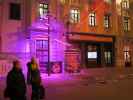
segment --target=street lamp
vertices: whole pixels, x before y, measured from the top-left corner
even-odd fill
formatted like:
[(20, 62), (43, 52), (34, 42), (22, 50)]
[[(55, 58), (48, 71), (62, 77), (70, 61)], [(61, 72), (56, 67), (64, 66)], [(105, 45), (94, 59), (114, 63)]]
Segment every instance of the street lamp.
[(51, 50), (50, 45), (50, 34), (52, 25), (51, 27), (50, 24), (50, 18), (53, 17), (50, 13), (49, 8), (47, 13), (48, 25), (48, 76), (50, 76), (51, 72), (51, 68), (50, 55), (50, 48)]
[(49, 7), (48, 9), (48, 17), (47, 15), (48, 19), (48, 76), (50, 76), (50, 70), (51, 72), (50, 67), (51, 67), (50, 64), (50, 22), (49, 11)]

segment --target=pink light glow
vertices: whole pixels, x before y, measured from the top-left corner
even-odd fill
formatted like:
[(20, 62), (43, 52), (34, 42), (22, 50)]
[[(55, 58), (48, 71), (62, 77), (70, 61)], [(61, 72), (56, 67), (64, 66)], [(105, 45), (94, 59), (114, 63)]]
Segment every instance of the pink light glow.
[[(50, 16), (50, 20), (49, 24), (48, 21), (47, 16), (44, 16), (44, 19), (39, 20), (35, 20), (37, 21), (33, 23), (31, 27), (31, 44), (32, 42), (30, 49), (31, 47), (31, 53), (32, 51), (34, 55), (36, 51), (36, 40), (48, 40), (48, 35), (50, 38), (50, 62), (62, 62), (62, 69), (64, 69), (63, 64), (64, 66), (64, 54), (65, 46), (70, 44), (65, 43), (63, 36), (64, 30), (65, 30), (63, 24), (54, 18), (55, 17)], [(56, 78), (58, 77), (58, 75), (53, 75), (51, 76), (53, 80), (53, 78)], [(48, 31), (48, 27), (49, 29), (49, 34)], [(46, 77), (46, 75), (43, 76)], [(47, 62), (46, 60), (45, 62)]]
[(72, 45), (66, 42), (60, 41), (62, 40), (54, 39), (56, 41), (59, 43), (60, 43), (65, 46), (70, 46)]
[(72, 77), (69, 76), (71, 75), (63, 74), (52, 74), (49, 76), (46, 74), (41, 74), (41, 78), (47, 80), (45, 79), (53, 81), (52, 80), (55, 82), (56, 80), (58, 82), (62, 80), (63, 81), (64, 80), (68, 80), (72, 78)]

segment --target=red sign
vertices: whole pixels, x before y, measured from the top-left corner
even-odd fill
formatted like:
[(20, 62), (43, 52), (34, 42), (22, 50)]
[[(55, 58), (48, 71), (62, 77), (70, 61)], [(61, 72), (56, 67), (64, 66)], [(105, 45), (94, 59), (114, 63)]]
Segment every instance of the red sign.
[(113, 38), (111, 37), (98, 36), (94, 35), (89, 35), (88, 33), (88, 35), (74, 34), (73, 35), (69, 35), (69, 39), (75, 41), (90, 41), (103, 42), (113, 42)]
[(60, 62), (51, 62), (51, 72), (54, 73), (61, 73), (62, 71), (62, 63)]

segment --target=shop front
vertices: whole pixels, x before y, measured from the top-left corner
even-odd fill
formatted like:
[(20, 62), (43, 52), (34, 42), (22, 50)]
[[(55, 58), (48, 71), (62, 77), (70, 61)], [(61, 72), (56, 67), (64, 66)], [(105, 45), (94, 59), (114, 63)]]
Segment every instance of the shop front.
[[(65, 60), (66, 64), (66, 70), (67, 68), (75, 71), (75, 70), (79, 71), (82, 68), (91, 68), (108, 67), (113, 67), (114, 65), (115, 58), (114, 51), (114, 38), (115, 37), (111, 36), (98, 35), (90, 34), (73, 33), (68, 36), (68, 40), (71, 45), (66, 51), (65, 56), (67, 60)], [(76, 65), (76, 69), (75, 67)]]
[(103, 43), (105, 42), (100, 43), (92, 42), (94, 43), (89, 42), (85, 43), (85, 45), (86, 51), (82, 54), (85, 55), (86, 62), (86, 66), (87, 68), (100, 67), (108, 67), (113, 66), (113, 50), (112, 43)]

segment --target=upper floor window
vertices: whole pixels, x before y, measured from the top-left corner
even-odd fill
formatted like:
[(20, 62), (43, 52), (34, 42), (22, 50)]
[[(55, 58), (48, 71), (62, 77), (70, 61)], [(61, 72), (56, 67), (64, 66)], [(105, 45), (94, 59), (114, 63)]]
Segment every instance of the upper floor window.
[(94, 13), (90, 13), (89, 16), (89, 25), (92, 26), (96, 26), (96, 14)]
[(43, 18), (46, 13), (47, 15), (48, 11), (48, 4), (41, 3), (39, 6), (39, 12), (40, 18)]
[(80, 0), (69, 0), (69, 3), (72, 4), (80, 4)]
[(122, 8), (126, 8), (125, 9), (129, 8), (129, 1), (127, 0), (122, 0)]
[(73, 23), (78, 23), (80, 20), (80, 11), (77, 9), (71, 9), (70, 12), (70, 22)]
[(110, 15), (104, 15), (104, 26), (105, 28), (109, 28), (110, 26)]
[(129, 17), (124, 17), (123, 21), (124, 31), (129, 31), (130, 29), (130, 21)]
[(88, 0), (88, 4), (93, 4), (95, 1), (96, 0)]
[(130, 66), (131, 64), (131, 54), (130, 47), (129, 46), (125, 46), (124, 49), (124, 56), (125, 66)]
[(111, 4), (112, 2), (112, 0), (104, 0), (104, 2), (107, 2), (105, 3)]
[(9, 18), (13, 20), (20, 20), (21, 18), (21, 9), (20, 4), (16, 3), (10, 3), (9, 10)]
[(63, 4), (67, 3), (67, 1), (65, 0), (61, 0), (59, 1)]

